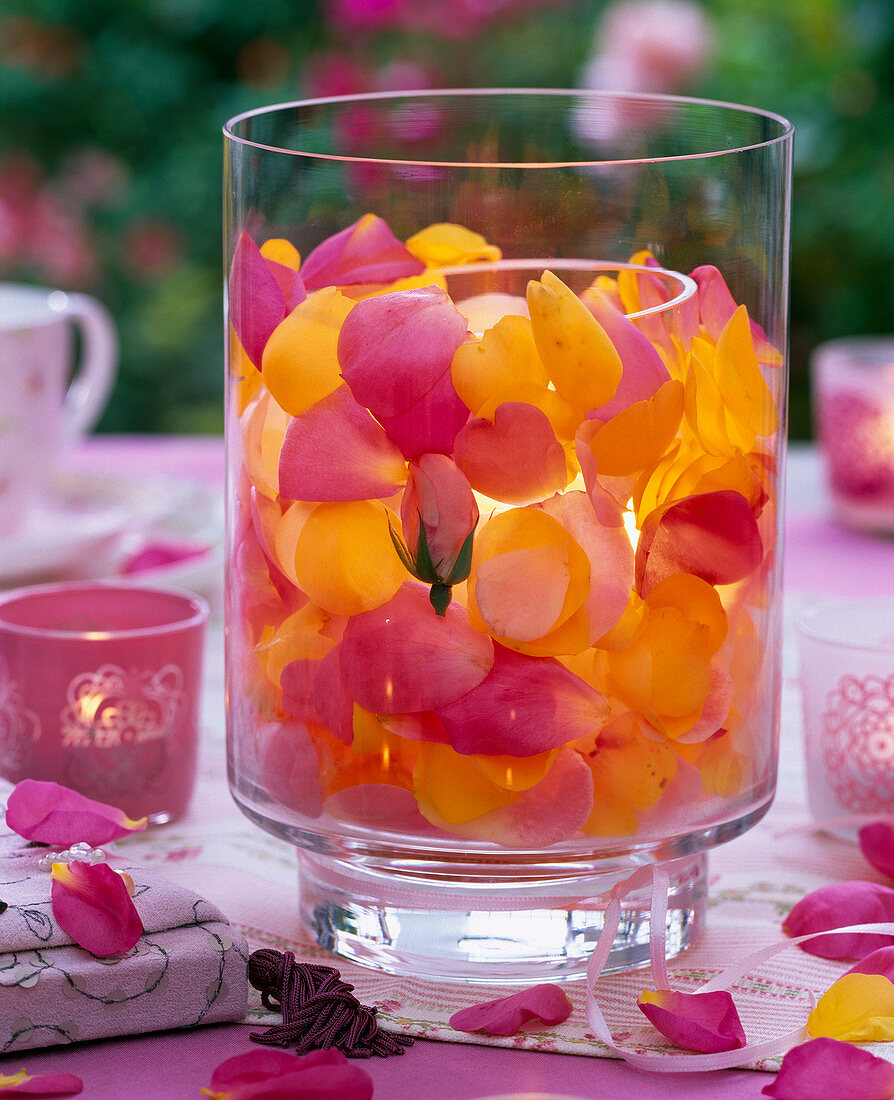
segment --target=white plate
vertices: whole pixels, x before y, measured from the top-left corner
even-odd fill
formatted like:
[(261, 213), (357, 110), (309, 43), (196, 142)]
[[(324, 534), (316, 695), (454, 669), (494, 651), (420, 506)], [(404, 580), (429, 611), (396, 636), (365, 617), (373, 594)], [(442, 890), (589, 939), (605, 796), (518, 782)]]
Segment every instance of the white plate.
[(163, 575), (165, 583), (177, 584), (179, 576), (190, 577), (220, 554), (223, 532), (221, 493), (193, 482), (177, 482), (167, 478), (120, 477), (67, 472), (56, 477), (50, 496), (35, 509), (23, 530), (0, 538), (0, 587), (51, 580), (101, 578), (119, 575), (122, 563), (146, 541), (192, 541), (208, 548), (207, 555), (145, 572), (132, 574), (133, 581), (151, 583)]

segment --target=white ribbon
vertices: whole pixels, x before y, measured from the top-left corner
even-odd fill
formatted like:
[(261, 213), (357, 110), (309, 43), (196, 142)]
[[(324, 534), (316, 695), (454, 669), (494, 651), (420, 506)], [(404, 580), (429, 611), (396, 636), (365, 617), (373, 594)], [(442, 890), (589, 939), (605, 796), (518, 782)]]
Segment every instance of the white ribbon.
[[(652, 896), (650, 922), (650, 962), (653, 988), (665, 990), (669, 989), (665, 942), (666, 915), (668, 904), (668, 875), (661, 867), (639, 868), (627, 879), (617, 884), (611, 893), (602, 930), (587, 967), (587, 1011), (589, 1024), (597, 1038), (635, 1068), (655, 1072), (703, 1072), (737, 1067), (755, 1061), (778, 1056), (809, 1037), (806, 1024), (775, 1038), (728, 1051), (699, 1054), (657, 1055), (624, 1050), (615, 1043), (596, 998), (595, 986), (605, 966), (619, 928), (622, 910), (621, 897), (644, 884), (644, 872), (652, 876)], [(696, 992), (710, 992), (728, 989), (757, 966), (783, 951), (820, 936), (838, 933), (869, 933), (894, 935), (894, 922), (877, 922), (836, 927), (784, 940), (750, 953), (702, 985)], [(817, 1004), (812, 992), (808, 990), (810, 1012)]]

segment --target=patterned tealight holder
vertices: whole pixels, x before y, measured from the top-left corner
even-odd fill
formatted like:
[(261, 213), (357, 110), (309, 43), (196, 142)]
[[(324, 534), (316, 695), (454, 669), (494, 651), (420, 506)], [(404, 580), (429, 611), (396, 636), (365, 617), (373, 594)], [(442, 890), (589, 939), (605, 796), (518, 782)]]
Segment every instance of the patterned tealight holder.
[(809, 609), (798, 622), (808, 801), (813, 817), (837, 833), (853, 837), (860, 817), (894, 813), (894, 597), (827, 601)]
[(95, 799), (121, 807), (132, 818), (146, 816), (157, 825), (184, 813), (195, 783), (203, 638), (209, 606), (199, 597), (187, 592), (92, 582), (34, 586), (5, 593), (0, 599), (0, 775), (13, 782), (26, 778), (56, 781)]

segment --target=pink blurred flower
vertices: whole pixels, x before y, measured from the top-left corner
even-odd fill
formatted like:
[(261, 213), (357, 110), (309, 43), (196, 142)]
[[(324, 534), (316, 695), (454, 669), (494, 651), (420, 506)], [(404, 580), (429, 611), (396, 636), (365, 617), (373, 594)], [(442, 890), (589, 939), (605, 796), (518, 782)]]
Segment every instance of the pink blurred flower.
[(617, 0), (605, 10), (597, 32), (598, 51), (585, 68), (583, 83), (585, 87), (633, 92), (672, 92), (684, 89), (705, 68), (712, 46), (712, 33), (702, 6), (694, 0)]
[(135, 222), (125, 232), (122, 240), (123, 262), (134, 277), (143, 280), (151, 280), (163, 275), (178, 265), (183, 258), (185, 251), (184, 243), (179, 233), (172, 224), (158, 219)]

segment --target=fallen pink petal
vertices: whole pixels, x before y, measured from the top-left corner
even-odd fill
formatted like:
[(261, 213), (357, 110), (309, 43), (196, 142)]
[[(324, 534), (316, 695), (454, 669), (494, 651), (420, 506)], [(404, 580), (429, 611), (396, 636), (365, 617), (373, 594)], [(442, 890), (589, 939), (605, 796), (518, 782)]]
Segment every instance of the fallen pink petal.
[(858, 835), (860, 848), (867, 861), (877, 870), (889, 878), (894, 879), (894, 825), (888, 821), (878, 821), (863, 826), (859, 831)]
[(121, 809), (92, 799), (52, 781), (26, 779), (19, 782), (9, 796), (6, 811), (6, 824), (23, 839), (65, 847), (82, 841), (95, 846), (126, 836), (146, 828), (146, 818), (131, 820)]
[(209, 1086), (202, 1089), (202, 1094), (218, 1100), (300, 1100), (305, 1097), (315, 1100), (370, 1100), (373, 1094), (373, 1083), (368, 1073), (358, 1066), (350, 1063), (344, 1054), (335, 1049), (317, 1050), (301, 1056), (278, 1050), (260, 1049), (231, 1057), (216, 1067), (212, 1074)]
[(51, 893), (53, 914), (58, 924), (76, 943), (99, 958), (126, 953), (134, 946), (142, 933), (143, 926), (123, 878), (106, 863), (91, 864), (74, 860), (71, 864), (53, 863)]
[(0, 1096), (29, 1096), (35, 1099), (42, 1097), (61, 1097), (79, 1095), (83, 1089), (82, 1079), (72, 1074), (60, 1073), (30, 1075), (24, 1067), (14, 1074), (0, 1074)]
[(420, 274), (426, 267), (393, 235), (385, 220), (373, 214), (365, 214), (354, 223), (326, 239), (306, 256), (301, 271), (307, 290), (314, 290), (327, 286), (338, 286), (368, 283), (387, 283), (396, 279)]
[(406, 466), (401, 452), (367, 410), (354, 399), (348, 387), (342, 385), (302, 414), (291, 419), (285, 434), (279, 461), (279, 488), (282, 496), (292, 500), (321, 501), (356, 501), (392, 496), (406, 481)]
[(894, 944), (874, 950), (854, 964), (846, 973), (881, 974), (894, 983)]
[[(864, 923), (887, 922), (894, 920), (894, 889), (866, 881), (854, 880), (830, 884), (813, 891), (795, 905), (783, 922), (783, 930), (793, 938), (838, 927)], [(847, 933), (818, 937), (799, 945), (804, 952), (824, 958), (863, 958), (880, 948), (893, 946), (894, 938), (890, 935), (867, 933)]]
[(572, 1005), (566, 994), (558, 985), (548, 983), (524, 989), (509, 996), (477, 1004), (456, 1012), (450, 1017), (449, 1024), (454, 1030), (469, 1032), (483, 1031), (500, 1035), (514, 1035), (525, 1025), (533, 1021), (549, 1026), (554, 1026), (565, 1021), (571, 1013)]
[(822, 1037), (808, 1041), (793, 1048), (786, 1053), (779, 1072), (773, 1081), (763, 1087), (762, 1094), (778, 1100), (887, 1100), (894, 1095), (894, 1064), (852, 1044), (829, 1038)]
[(745, 1046), (746, 1038), (731, 994), (725, 990), (702, 993), (689, 993), (666, 990), (645, 991), (639, 996), (637, 1004), (655, 1028), (682, 1048), (699, 1053), (711, 1053), (739, 1049)]

